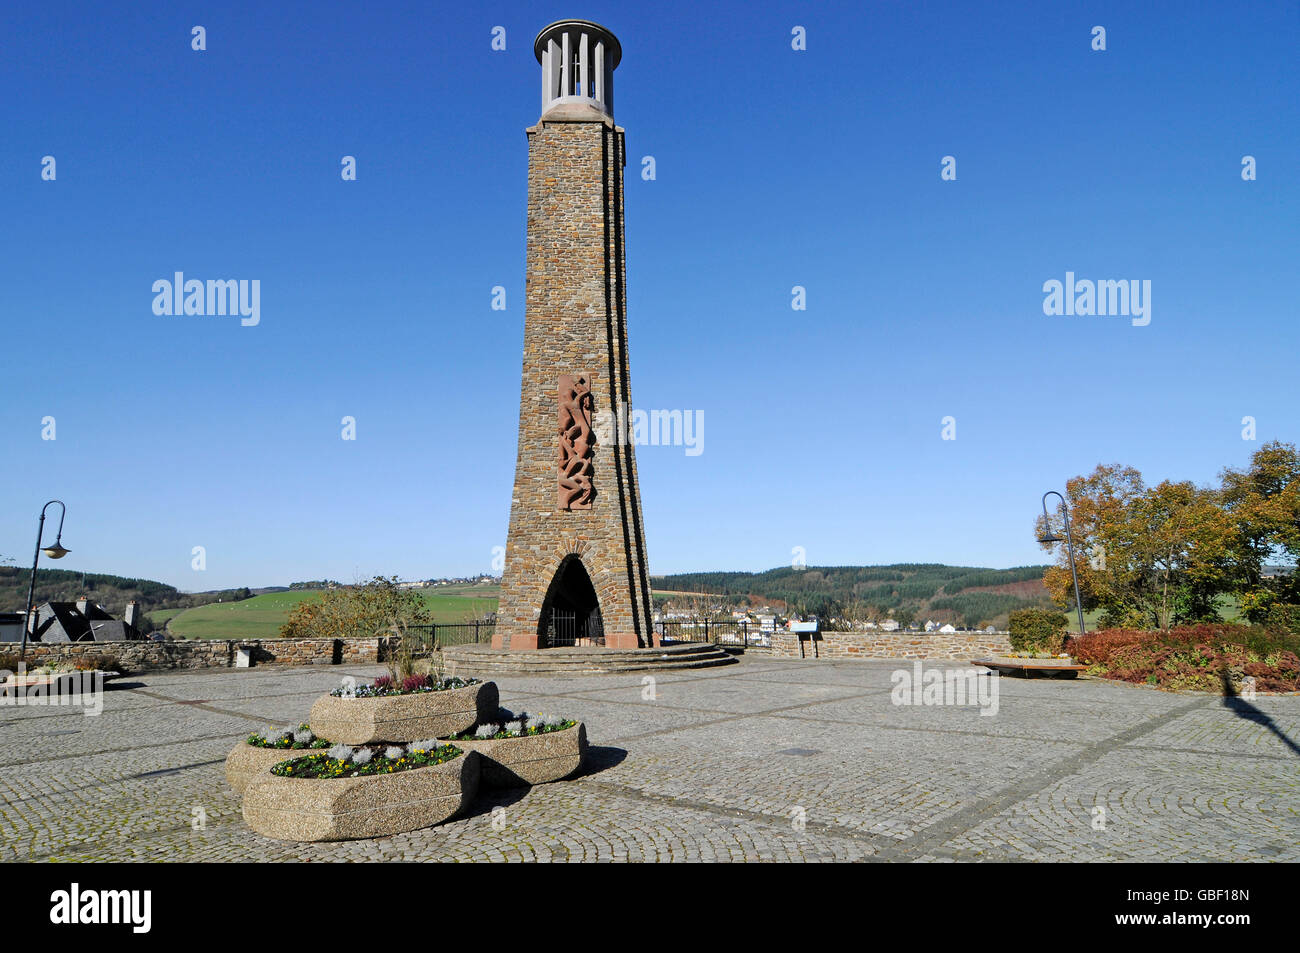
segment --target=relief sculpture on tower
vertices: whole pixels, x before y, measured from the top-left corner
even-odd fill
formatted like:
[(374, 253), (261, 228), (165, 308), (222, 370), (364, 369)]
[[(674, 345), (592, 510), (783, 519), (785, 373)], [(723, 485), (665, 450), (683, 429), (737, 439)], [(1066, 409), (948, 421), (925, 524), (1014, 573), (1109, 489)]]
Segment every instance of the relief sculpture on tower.
[(590, 509), (594, 494), (592, 479), (592, 461), (593, 439), (592, 416), (593, 400), (589, 374), (560, 375), (558, 383), (559, 413), (558, 501), (561, 509)]

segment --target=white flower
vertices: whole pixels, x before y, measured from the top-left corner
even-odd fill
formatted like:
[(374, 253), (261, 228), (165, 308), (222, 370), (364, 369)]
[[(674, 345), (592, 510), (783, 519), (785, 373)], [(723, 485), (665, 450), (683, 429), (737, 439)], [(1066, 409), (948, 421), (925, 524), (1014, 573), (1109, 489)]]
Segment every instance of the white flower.
[(265, 742), (269, 745), (276, 745), (285, 735), (284, 729), (268, 729), (263, 736)]
[(504, 726), (504, 729), (507, 734), (511, 736), (518, 736), (522, 734), (523, 728), (522, 722), (518, 721), (511, 721)]
[(500, 726), (496, 724), (485, 724), (478, 727), (475, 733), (475, 737), (479, 739), (489, 739), (495, 736), (500, 730)]
[(384, 757), (395, 761), (401, 758), (405, 755), (405, 749), (401, 746), (388, 746), (384, 752)]
[(314, 733), (306, 729), (302, 729), (293, 732), (292, 736), (295, 743), (310, 744), (315, 740)]
[(531, 730), (539, 730), (547, 725), (544, 717), (538, 716), (532, 716), (527, 719), (527, 728)]
[(554, 727), (564, 724), (565, 719), (556, 715), (547, 714), (547, 715), (542, 716), (546, 725), (549, 727)]
[(344, 744), (336, 744), (327, 751), (328, 758), (344, 761), (351, 759), (353, 752), (352, 748)]
[(362, 747), (355, 750), (352, 754), (351, 759), (354, 764), (361, 765), (369, 763), (372, 759), (373, 755), (373, 751), (368, 748)]

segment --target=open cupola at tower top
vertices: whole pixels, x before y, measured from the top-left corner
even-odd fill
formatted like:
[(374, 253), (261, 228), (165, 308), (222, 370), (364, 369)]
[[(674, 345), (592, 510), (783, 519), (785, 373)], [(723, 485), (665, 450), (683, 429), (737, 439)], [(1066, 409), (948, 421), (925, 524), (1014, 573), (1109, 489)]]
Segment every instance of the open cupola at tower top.
[(539, 33), (534, 44), (535, 54), (542, 68), (542, 117), (559, 118), (547, 114), (575, 115), (592, 110), (612, 120), (613, 114), (613, 74), (621, 58), (621, 48), (618, 39), (606, 28), (592, 21), (569, 19), (550, 24)]

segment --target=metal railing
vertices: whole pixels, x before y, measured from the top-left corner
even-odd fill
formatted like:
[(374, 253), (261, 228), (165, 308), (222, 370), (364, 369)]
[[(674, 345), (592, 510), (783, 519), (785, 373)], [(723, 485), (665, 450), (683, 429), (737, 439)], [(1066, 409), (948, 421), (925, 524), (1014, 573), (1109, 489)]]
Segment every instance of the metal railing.
[(430, 648), (436, 643), (442, 646), (487, 643), (491, 642), (495, 628), (495, 622), (488, 620), (476, 620), (471, 622), (461, 623), (436, 623), (425, 625), (415, 625), (407, 627), (407, 633), (420, 639), (426, 649)]
[(599, 614), (594, 614), (584, 619), (579, 619), (576, 612), (552, 608), (549, 626), (544, 640), (545, 647), (598, 646), (604, 645), (604, 635)]
[(655, 629), (663, 643), (710, 643), (724, 646), (729, 645), (745, 648), (770, 645), (774, 629), (763, 629), (760, 625), (741, 621), (700, 619), (696, 620), (666, 620), (654, 623)]

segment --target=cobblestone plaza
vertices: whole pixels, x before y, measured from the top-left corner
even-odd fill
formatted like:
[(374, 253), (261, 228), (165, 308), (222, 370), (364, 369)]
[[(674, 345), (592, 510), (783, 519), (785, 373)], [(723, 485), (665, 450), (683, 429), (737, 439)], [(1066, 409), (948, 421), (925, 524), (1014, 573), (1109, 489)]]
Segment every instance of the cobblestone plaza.
[(996, 716), (972, 706), (904, 706), (891, 703), (891, 673), (911, 663), (774, 660), (752, 656), (731, 667), (657, 674), (651, 686), (639, 674), (498, 680), (505, 707), (583, 718), (593, 746), (587, 770), (571, 782), (480, 795), (468, 814), (444, 825), (388, 839), (300, 845), (261, 838), (246, 827), (222, 769), (231, 745), (258, 727), (302, 722), (312, 701), (348, 675), (366, 679), (382, 671), (376, 666), (261, 668), (131, 676), (107, 693), (99, 717), (66, 707), (0, 707), (0, 822), (5, 860), (280, 861), (288, 860), (877, 861), (1297, 861), (1300, 853), (1300, 696), (1260, 696), (1252, 701), (1165, 693), (1109, 682), (1002, 679)]

